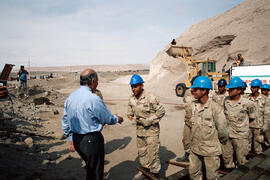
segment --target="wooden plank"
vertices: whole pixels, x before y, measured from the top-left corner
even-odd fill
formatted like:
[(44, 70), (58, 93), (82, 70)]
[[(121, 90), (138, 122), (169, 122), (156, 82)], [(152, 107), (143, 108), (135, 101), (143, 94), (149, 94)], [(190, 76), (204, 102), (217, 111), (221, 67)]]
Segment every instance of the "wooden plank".
[(147, 172), (142, 169), (141, 167), (137, 166), (137, 169), (141, 172), (147, 177), (151, 180), (157, 180), (157, 179)]
[(169, 164), (175, 165), (180, 167), (187, 168), (189, 167), (189, 163), (180, 162), (170, 161), (165, 161)]

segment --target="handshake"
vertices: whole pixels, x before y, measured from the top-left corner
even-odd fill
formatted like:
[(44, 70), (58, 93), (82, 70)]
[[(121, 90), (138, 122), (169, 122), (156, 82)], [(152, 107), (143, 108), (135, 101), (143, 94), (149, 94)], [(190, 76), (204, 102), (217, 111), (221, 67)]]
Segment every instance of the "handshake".
[(115, 117), (116, 115), (119, 121), (117, 122), (120, 124), (124, 121), (123, 118), (124, 117), (118, 116), (118, 114), (115, 114)]

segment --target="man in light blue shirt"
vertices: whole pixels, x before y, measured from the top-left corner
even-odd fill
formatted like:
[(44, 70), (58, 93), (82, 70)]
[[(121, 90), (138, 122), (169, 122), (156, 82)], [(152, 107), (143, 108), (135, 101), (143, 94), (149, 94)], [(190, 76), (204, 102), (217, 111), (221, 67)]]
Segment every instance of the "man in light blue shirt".
[(99, 180), (103, 179), (104, 169), (104, 140), (101, 132), (104, 125), (107, 124), (111, 125), (123, 122), (123, 118), (117, 115), (113, 115), (106, 107), (101, 99), (97, 95), (93, 93), (95, 91), (98, 84), (98, 78), (97, 74), (94, 70), (90, 69), (86, 69), (81, 73), (80, 78), (80, 83), (81, 87), (69, 96), (65, 103), (64, 112), (62, 120), (62, 128), (65, 134), (68, 138), (70, 142), (70, 146), (69, 149), (74, 153), (75, 149), (86, 163), (87, 174), (86, 177), (87, 180)]

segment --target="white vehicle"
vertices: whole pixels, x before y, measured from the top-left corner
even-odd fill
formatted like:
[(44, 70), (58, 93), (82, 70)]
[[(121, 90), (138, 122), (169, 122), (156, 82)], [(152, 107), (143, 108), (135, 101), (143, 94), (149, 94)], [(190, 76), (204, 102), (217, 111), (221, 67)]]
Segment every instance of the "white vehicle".
[(247, 83), (248, 86), (246, 90), (247, 93), (251, 93), (249, 84), (250, 84), (252, 80), (256, 79), (260, 79), (264, 85), (265, 83), (270, 84), (270, 64), (266, 64), (268, 65), (258, 65), (242, 66), (232, 67), (231, 72), (231, 78), (235, 77), (239, 77), (240, 78)]

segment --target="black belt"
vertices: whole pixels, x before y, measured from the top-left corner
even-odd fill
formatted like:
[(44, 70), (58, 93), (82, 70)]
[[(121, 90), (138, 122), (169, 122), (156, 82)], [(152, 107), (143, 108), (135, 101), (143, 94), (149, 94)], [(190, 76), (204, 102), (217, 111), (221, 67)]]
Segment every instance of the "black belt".
[(99, 131), (95, 131), (97, 132), (89, 132), (85, 134), (72, 133), (75, 135), (81, 135), (79, 136), (88, 135), (98, 135), (102, 133)]
[(88, 135), (95, 135), (96, 134), (97, 135), (102, 133), (99, 131), (95, 131), (97, 132), (90, 132), (85, 134)]

